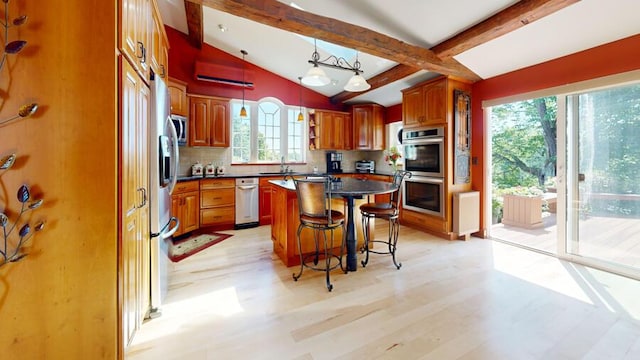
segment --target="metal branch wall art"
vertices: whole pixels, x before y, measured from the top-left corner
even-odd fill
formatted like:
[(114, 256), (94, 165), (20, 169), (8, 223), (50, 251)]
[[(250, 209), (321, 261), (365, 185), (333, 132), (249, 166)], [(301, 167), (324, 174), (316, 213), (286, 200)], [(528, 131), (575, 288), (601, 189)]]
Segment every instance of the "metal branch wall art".
[[(0, 224), (3, 234), (3, 241), (0, 245), (0, 267), (10, 262), (15, 262), (23, 258), (28, 254), (23, 251), (24, 244), (32, 237), (35, 232), (41, 231), (44, 227), (44, 222), (40, 221), (33, 227), (28, 223), (23, 223), (17, 231), (17, 236), (12, 236), (24, 214), (29, 211), (39, 208), (44, 202), (42, 199), (32, 200), (30, 191), (27, 185), (23, 185), (18, 188), (16, 196), (19, 203), (21, 203), (21, 208), (13, 224), (4, 212), (0, 212)], [(16, 160), (16, 155), (12, 154), (5, 157), (0, 160), (0, 175), (4, 174), (4, 172), (12, 167)]]
[[(23, 40), (16, 40), (9, 42), (9, 28), (22, 25), (26, 23), (27, 17), (26, 15), (22, 15), (10, 20), (9, 11), (9, 0), (2, 0), (4, 3), (4, 20), (1, 25), (4, 29), (4, 51), (0, 63), (0, 71), (2, 71), (7, 59), (7, 55), (17, 54), (24, 48), (27, 42)], [(21, 106), (17, 114), (9, 118), (0, 121), (0, 126), (17, 119), (31, 116), (37, 109), (38, 105), (35, 103), (29, 103)]]
[(0, 62), (0, 71), (5, 63), (8, 54), (17, 54), (23, 49), (27, 42), (23, 40), (17, 40), (9, 42), (8, 37), (8, 32), (10, 27), (23, 25), (27, 21), (27, 16), (23, 15), (15, 18), (10, 22), (9, 11), (9, 0), (1, 0), (5, 3), (4, 22), (1, 24), (4, 28), (4, 53)]
[[(13, 222), (9, 219), (11, 214), (6, 203), (0, 210), (0, 226), (2, 230), (3, 237), (0, 244), (0, 267), (10, 262), (17, 262), (28, 254), (24, 250), (25, 245), (35, 232), (41, 231), (44, 227), (44, 222), (40, 221), (34, 226), (24, 221), (24, 214), (40, 207), (43, 203), (43, 199), (32, 200), (31, 192), (28, 186), (23, 184), (18, 188), (16, 196), (21, 207)], [(27, 19), (26, 14), (10, 20), (9, 13), (9, 0), (2, 0), (5, 4), (4, 20), (2, 24), (4, 31), (4, 52), (0, 61), (0, 72), (6, 63), (8, 55), (17, 54), (25, 47), (27, 41), (21, 40), (9, 41), (8, 31), (12, 27), (23, 25)], [(38, 107), (37, 103), (30, 103), (21, 106), (16, 115), (0, 121), (0, 126), (17, 119), (28, 117), (35, 113)], [(0, 159), (0, 177), (15, 164), (17, 158), (15, 154), (11, 154)]]

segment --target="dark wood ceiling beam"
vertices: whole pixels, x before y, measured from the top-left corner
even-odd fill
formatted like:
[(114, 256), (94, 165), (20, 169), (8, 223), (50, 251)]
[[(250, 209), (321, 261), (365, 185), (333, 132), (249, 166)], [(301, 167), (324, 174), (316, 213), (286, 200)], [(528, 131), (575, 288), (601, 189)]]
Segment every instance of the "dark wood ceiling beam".
[(184, 1), (188, 31), (188, 39), (191, 44), (198, 49), (202, 49), (203, 39), (203, 25), (202, 4), (198, 4), (191, 1), (185, 0)]
[(390, 69), (368, 79), (367, 82), (371, 85), (370, 89), (364, 92), (353, 92), (343, 91), (331, 97), (330, 100), (333, 103), (340, 103), (355, 97), (384, 86), (388, 84), (404, 78), (415, 73), (420, 70), (420, 69), (402, 64), (399, 64)]
[(521, 0), (515, 4), (501, 11), (495, 15), (468, 29), (445, 41), (431, 48), (436, 55), (444, 59), (450, 58), (472, 48), (511, 32), (575, 3), (581, 0)]
[[(431, 48), (435, 55), (443, 59), (450, 58), (474, 47), (508, 33), (551, 14), (581, 0), (522, 0), (515, 4), (480, 23)], [(407, 70), (412, 68), (401, 64), (379, 75), (367, 80), (373, 86), (365, 92), (356, 93), (343, 91), (330, 98), (333, 103), (343, 102), (367, 92), (386, 85), (382, 82), (385, 78), (389, 83), (399, 80), (420, 70), (415, 67), (413, 73)]]
[(194, 3), (209, 7), (267, 25), (291, 32), (312, 37), (393, 61), (412, 67), (426, 70), (446, 75), (451, 75), (474, 81), (481, 79), (477, 75), (453, 59), (442, 60), (430, 50), (408, 44), (380, 33), (335, 19), (317, 15), (297, 9), (275, 0), (188, 0)]

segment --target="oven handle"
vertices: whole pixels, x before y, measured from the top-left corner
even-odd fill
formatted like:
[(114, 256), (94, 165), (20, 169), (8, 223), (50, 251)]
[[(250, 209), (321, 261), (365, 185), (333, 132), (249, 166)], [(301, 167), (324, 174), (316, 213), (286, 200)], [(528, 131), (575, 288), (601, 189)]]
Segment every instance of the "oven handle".
[(403, 144), (412, 145), (427, 144), (440, 143), (444, 142), (444, 137), (433, 137), (429, 138), (417, 139), (410, 139), (412, 140), (405, 139)]
[(417, 176), (415, 176), (415, 175), (410, 178), (407, 178), (403, 181), (408, 182), (416, 182), (432, 184), (441, 184), (444, 182), (442, 178), (425, 177)]

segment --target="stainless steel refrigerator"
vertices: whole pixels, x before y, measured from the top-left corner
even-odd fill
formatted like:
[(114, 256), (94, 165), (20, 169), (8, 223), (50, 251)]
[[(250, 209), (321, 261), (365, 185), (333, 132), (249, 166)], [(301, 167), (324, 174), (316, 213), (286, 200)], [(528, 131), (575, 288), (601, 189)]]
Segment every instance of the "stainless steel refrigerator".
[(150, 244), (150, 289), (151, 317), (159, 316), (161, 309), (161, 304), (167, 292), (169, 258), (168, 257), (168, 245), (179, 224), (179, 220), (171, 215), (171, 194), (176, 184), (179, 158), (178, 141), (176, 130), (170, 117), (170, 102), (168, 88), (162, 77), (152, 75), (151, 82), (151, 114), (149, 134), (149, 190), (151, 239)]

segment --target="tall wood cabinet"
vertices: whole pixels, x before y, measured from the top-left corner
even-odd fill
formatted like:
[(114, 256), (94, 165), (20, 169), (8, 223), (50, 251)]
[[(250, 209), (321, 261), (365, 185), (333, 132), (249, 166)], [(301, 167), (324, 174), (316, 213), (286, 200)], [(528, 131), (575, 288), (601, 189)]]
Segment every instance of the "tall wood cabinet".
[(383, 150), (385, 146), (384, 135), (384, 107), (377, 104), (363, 104), (361, 105), (354, 105), (352, 109), (353, 129), (354, 149), (359, 150)]
[(324, 110), (315, 110), (309, 117), (309, 146), (310, 150), (337, 150), (349, 149), (353, 146), (351, 140), (352, 134), (351, 117), (349, 112), (343, 112)]
[(189, 146), (229, 147), (230, 143), (230, 107), (228, 99), (190, 95), (189, 100), (190, 104), (189, 121)]
[(129, 344), (140, 325), (149, 307), (149, 282), (144, 280), (149, 277), (149, 246), (150, 238), (148, 194), (148, 154), (147, 147), (150, 91), (129, 62), (121, 58), (119, 63), (122, 69), (121, 86), (121, 159), (121, 221), (122, 225), (121, 232), (119, 268), (121, 269), (120, 288), (122, 293), (121, 308), (123, 345)]
[(120, 152), (121, 184), (121, 222), (118, 265), (119, 271), (119, 289), (122, 295), (119, 305), (119, 315), (122, 320), (122, 331), (119, 335), (119, 341), (123, 348), (128, 345), (150, 309), (150, 232), (148, 194), (149, 163), (148, 144), (148, 131), (150, 111), (150, 90), (149, 86), (151, 71), (162, 77), (166, 76), (168, 61), (168, 41), (157, 5), (156, 0), (119, 0), (119, 46), (122, 56), (118, 59), (121, 72), (120, 83), (120, 119), (121, 147)]
[(471, 191), (471, 183), (454, 184), (454, 131), (455, 125), (454, 108), (454, 91), (459, 90), (471, 94), (471, 84), (455, 79), (442, 76), (425, 82), (403, 91), (403, 99), (402, 108), (404, 129), (408, 129), (425, 126), (442, 126), (445, 132), (444, 147), (444, 177), (443, 181), (444, 191), (444, 217), (434, 216), (401, 208), (400, 219), (402, 224), (409, 225), (445, 238), (454, 239), (455, 235), (453, 231), (453, 219), (452, 215), (453, 193)]

